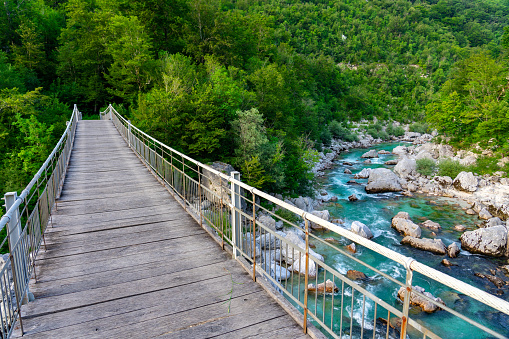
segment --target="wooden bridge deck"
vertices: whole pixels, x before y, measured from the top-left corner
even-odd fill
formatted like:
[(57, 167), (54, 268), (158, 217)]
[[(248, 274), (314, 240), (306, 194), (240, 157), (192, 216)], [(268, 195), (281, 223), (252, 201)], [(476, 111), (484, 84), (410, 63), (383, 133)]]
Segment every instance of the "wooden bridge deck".
[[(58, 209), (53, 216), (53, 226), (49, 226), (46, 235), (46, 252), (42, 246), (37, 262), (37, 283), (32, 283), (31, 290), (37, 299), (23, 307), (24, 338), (147, 338), (152, 337), (191, 338), (228, 337), (237, 338), (298, 338), (305, 337), (300, 326), (225, 252), (217, 244), (184, 210), (158, 182), (128, 147), (110, 121), (79, 121), (73, 152)], [(20, 337), (19, 322), (13, 337)]]

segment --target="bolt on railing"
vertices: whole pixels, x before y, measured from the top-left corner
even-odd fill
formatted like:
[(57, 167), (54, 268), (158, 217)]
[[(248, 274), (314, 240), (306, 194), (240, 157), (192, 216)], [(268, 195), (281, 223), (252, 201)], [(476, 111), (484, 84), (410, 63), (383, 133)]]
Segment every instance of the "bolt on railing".
[[(133, 150), (197, 222), (210, 232), (222, 247), (230, 249), (234, 258), (247, 261), (251, 266), (253, 280), (258, 275), (264, 277), (298, 309), (303, 313), (300, 322), (306, 332), (310, 321), (334, 338), (363, 336), (368, 333), (373, 337), (414, 337), (417, 333), (421, 337), (437, 338), (454, 336), (447, 324), (438, 328), (428, 321), (428, 317), (417, 316), (410, 312), (412, 295), (418, 296), (443, 311), (478, 335), (506, 338), (505, 328), (492, 323), (483, 325), (483, 319), (474, 319), (475, 314), (456, 310), (415, 289), (416, 280), (436, 286), (437, 290), (461, 292), (470, 303), (476, 301), (502, 314), (509, 315), (509, 303), (481, 290), (358, 235), (241, 182), (238, 172), (222, 173), (187, 156), (160, 142), (137, 128), (124, 118), (110, 105), (101, 116), (111, 116), (114, 124)], [(374, 279), (378, 279), (383, 289), (403, 289), (401, 305), (377, 296), (378, 290), (368, 283), (359, 283), (347, 277), (344, 271), (329, 265), (322, 256), (311, 250), (312, 242), (333, 256), (347, 260), (350, 267), (361, 267), (372, 272)], [(392, 259), (392, 270), (405, 278), (404, 283), (382, 269), (363, 261), (341, 248), (346, 241), (353, 242), (375, 258)], [(310, 230), (322, 229), (338, 238), (339, 244), (329, 243)], [(287, 233), (278, 232), (268, 220), (258, 218), (262, 214), (285, 225)], [(297, 222), (303, 223), (302, 228)]]

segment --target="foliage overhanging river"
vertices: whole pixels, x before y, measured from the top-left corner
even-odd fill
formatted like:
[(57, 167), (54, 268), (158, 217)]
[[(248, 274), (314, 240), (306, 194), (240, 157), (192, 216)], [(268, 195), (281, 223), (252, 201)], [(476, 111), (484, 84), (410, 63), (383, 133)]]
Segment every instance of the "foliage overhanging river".
[[(489, 258), (462, 250), (457, 258), (452, 259), (445, 255), (437, 255), (399, 244), (403, 237), (391, 228), (391, 218), (400, 211), (408, 212), (415, 224), (428, 219), (441, 224), (442, 230), (435, 235), (447, 246), (453, 242), (459, 243), (460, 232), (453, 230), (454, 225), (462, 224), (469, 230), (475, 230), (480, 220), (475, 216), (469, 216), (461, 209), (467, 204), (461, 200), (421, 195), (408, 197), (393, 193), (367, 194), (363, 185), (348, 184), (355, 174), (365, 168), (388, 167), (383, 163), (396, 157), (392, 154), (373, 159), (371, 164), (364, 164), (361, 155), (368, 149), (353, 149), (336, 159), (336, 168), (329, 170), (321, 180), (322, 187), (331, 195), (338, 197), (337, 202), (325, 204), (333, 218), (339, 218), (344, 222), (343, 227), (349, 229), (352, 222), (356, 220), (366, 224), (374, 234), (374, 241), (406, 256), (411, 257), (429, 266), (484, 290), (509, 300), (509, 290), (507, 285), (500, 289), (490, 282), (473, 275), (477, 272), (487, 274), (501, 265), (507, 264), (507, 259)], [(430, 280), (418, 274), (414, 274), (413, 285), (421, 286), (436, 297), (440, 297), (447, 305), (462, 314), (500, 333), (509, 336), (509, 317), (482, 305), (476, 301)], [(343, 274), (352, 269), (364, 272), (370, 279), (360, 283), (362, 287), (400, 310), (401, 302), (397, 300), (398, 286), (363, 266), (316, 242), (316, 252), (324, 255), (326, 264), (336, 269)], [(486, 338), (490, 336), (445, 311), (441, 310), (430, 314), (421, 311), (419, 307), (410, 306), (411, 317), (424, 325), (443, 338)], [(358, 246), (355, 256), (363, 261), (403, 282), (406, 274), (405, 269), (377, 254)], [(343, 335), (351, 333), (353, 337), (360, 337), (360, 330), (362, 319), (362, 297), (356, 297), (353, 315), (354, 321), (350, 330), (350, 319), (342, 323)], [(366, 313), (364, 317), (364, 336), (373, 337), (373, 328), (374, 308), (372, 303), (366, 305)], [(339, 334), (340, 326), (340, 298), (335, 298), (334, 303), (334, 318), (333, 325), (335, 333)], [(346, 246), (351, 242), (330, 232), (317, 233), (321, 238), (328, 238), (332, 237), (339, 241), (339, 246)], [(375, 145), (371, 149), (392, 151), (397, 143)], [(422, 227), (422, 237), (433, 238), (432, 231)], [(456, 266), (446, 267), (440, 263), (446, 257)], [(386, 337), (381, 325), (377, 325), (377, 337)], [(351, 308), (349, 300), (343, 310), (349, 318)], [(350, 202), (347, 197), (355, 193), (359, 201)], [(325, 309), (331, 309), (331, 296), (326, 299)], [(319, 298), (317, 309), (319, 314), (323, 306)], [(409, 337), (422, 337), (422, 334), (418, 336), (410, 330)], [(387, 313), (383, 314), (379, 311), (377, 317), (387, 318)], [(345, 167), (350, 169), (353, 174), (344, 174)], [(360, 183), (366, 183), (367, 179), (355, 179)], [(331, 323), (330, 317), (325, 316), (325, 323)], [(345, 297), (351, 294), (351, 290), (345, 290)], [(352, 166), (342, 164), (349, 161)]]

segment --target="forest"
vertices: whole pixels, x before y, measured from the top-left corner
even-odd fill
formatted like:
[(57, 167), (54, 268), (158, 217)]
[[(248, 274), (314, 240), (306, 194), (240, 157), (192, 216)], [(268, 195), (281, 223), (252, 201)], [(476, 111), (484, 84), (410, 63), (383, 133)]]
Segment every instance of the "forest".
[(309, 170), (314, 154), (330, 144), (332, 137), (355, 138), (349, 131), (350, 122), (362, 120), (397, 121), (403, 123), (426, 122), (460, 147), (472, 144), (491, 145), (497, 157), (509, 156), (509, 98), (506, 94), (509, 62), (509, 0), (347, 0), (341, 1), (309, 0), (72, 0), (6, 0), (0, 8), (0, 167), (0, 191), (20, 190), (43, 162), (60, 136), (75, 103), (87, 119), (97, 119), (98, 113), (111, 103), (137, 126), (172, 147), (206, 163), (219, 160), (232, 164), (243, 173), (243, 179), (255, 187), (291, 194), (308, 194), (313, 178)]

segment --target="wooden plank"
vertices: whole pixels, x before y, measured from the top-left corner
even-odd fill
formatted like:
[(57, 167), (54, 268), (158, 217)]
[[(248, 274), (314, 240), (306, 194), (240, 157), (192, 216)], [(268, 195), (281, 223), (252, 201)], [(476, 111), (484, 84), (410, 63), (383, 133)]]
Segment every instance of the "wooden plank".
[[(233, 272), (238, 269), (236, 262), (226, 261), (221, 262), (190, 269), (180, 272), (159, 275), (157, 276), (139, 279), (135, 283), (131, 282), (119, 283), (93, 289), (38, 299), (26, 305), (27, 312), (34, 316), (56, 312), (114, 300), (136, 295), (142, 295), (153, 291), (188, 285), (198, 280), (203, 281), (203, 285), (207, 285), (205, 281), (222, 276), (229, 276), (228, 271)], [(236, 274), (235, 279), (241, 282), (247, 279), (249, 282), (249, 276), (247, 274)]]
[(75, 222), (71, 224), (65, 224), (48, 227), (46, 234), (46, 240), (50, 237), (54, 236), (63, 238), (64, 237), (72, 237), (73, 235), (77, 235), (85, 233), (104, 231), (121, 227), (128, 227), (145, 224), (158, 223), (164, 221), (168, 221), (175, 220), (177, 217), (174, 209), (158, 213), (121, 218), (107, 221), (103, 220), (95, 221), (92, 222), (88, 219), (82, 222)]
[(104, 271), (77, 277), (64, 277), (60, 279), (54, 279), (50, 281), (44, 280), (44, 274), (34, 286), (30, 289), (38, 299), (48, 297), (91, 290), (121, 283), (131, 282), (135, 282), (139, 280), (181, 272), (187, 270), (224, 262), (223, 257), (214, 251), (202, 254), (198, 257), (195, 253), (190, 252), (184, 253), (178, 253), (173, 256), (142, 264), (135, 262), (128, 266), (112, 270)]
[(121, 252), (116, 256), (109, 258), (101, 257), (94, 260), (76, 260), (72, 264), (65, 260), (65, 257), (61, 257), (59, 261), (52, 260), (50, 265), (47, 261), (44, 265), (37, 266), (38, 274), (38, 281), (42, 282), (77, 277), (81, 277), (102, 272), (115, 271), (127, 267), (131, 267), (134, 265), (141, 265), (161, 260), (161, 258), (166, 258), (170, 256), (178, 256), (199, 251), (210, 252), (220, 257), (222, 252), (218, 253), (216, 244), (209, 243), (189, 246), (190, 247), (185, 249), (179, 248), (174, 248), (169, 241), (165, 247), (157, 247), (153, 246), (149, 249), (145, 249), (145, 251), (139, 251), (135, 250), (130, 253)]
[(41, 270), (52, 268), (67, 267), (71, 268), (77, 266), (76, 270), (84, 269), (89, 265), (97, 266), (98, 265), (106, 265), (106, 262), (112, 261), (117, 258), (139, 253), (151, 252), (159, 256), (169, 255), (183, 251), (192, 250), (199, 251), (201, 247), (206, 247), (207, 241), (209, 236), (205, 233), (191, 236), (194, 241), (190, 241), (190, 236), (147, 243), (140, 244), (133, 246), (125, 246), (117, 248), (112, 248), (104, 251), (86, 252), (70, 256), (49, 256), (47, 252), (41, 252), (39, 257), (36, 260), (36, 264)]
[[(188, 309), (194, 309), (210, 305), (227, 313), (227, 305), (223, 304), (229, 297), (225, 288), (228, 282), (229, 276), (222, 276), (207, 281), (207, 289), (199, 288), (201, 281), (197, 281), (185, 286), (179, 286), (172, 289), (163, 290), (143, 295), (138, 295), (116, 301), (101, 303), (82, 308), (44, 315), (37, 318), (33, 317), (27, 318), (24, 322), (28, 337), (47, 338), (77, 337), (81, 334), (88, 335), (98, 329), (98, 335), (108, 338), (106, 331), (120, 327), (129, 327), (131, 334), (126, 337), (130, 337), (138, 331), (132, 329), (130, 325), (140, 323), (169, 314), (177, 314)], [(254, 284), (250, 284), (241, 290), (237, 290), (232, 297), (232, 310), (237, 310), (236, 304), (250, 294), (261, 295), (261, 290)]]
[[(94, 213), (82, 215), (80, 218), (80, 222), (87, 223), (91, 223), (103, 221), (104, 222), (112, 220), (117, 220), (123, 217), (130, 217), (162, 213), (165, 211), (173, 211), (173, 206), (162, 202), (162, 203), (155, 201), (151, 207), (142, 206), (128, 207), (120, 210), (120, 214), (117, 210), (105, 211), (101, 213)], [(62, 225), (74, 224), (76, 219), (75, 215), (68, 215), (62, 214), (57, 210), (55, 214), (52, 215), (52, 221), (55, 227)]]
[[(228, 328), (233, 328), (243, 326), (248, 326), (253, 323), (266, 321), (268, 319), (277, 319), (279, 322), (284, 314), (281, 309), (273, 308), (267, 309), (268, 297), (262, 293), (253, 293), (242, 297), (232, 298), (229, 312), (226, 306), (219, 302), (213, 304), (195, 308), (191, 308), (181, 312), (166, 315), (156, 314), (152, 315), (152, 319), (130, 324), (126, 326), (116, 326), (111, 324), (108, 326), (115, 328), (103, 330), (97, 327), (97, 333), (90, 333), (79, 335), (79, 338), (114, 338), (128, 337), (130, 333), (136, 332), (145, 337), (196, 338), (209, 338), (215, 333), (224, 331)], [(257, 312), (255, 317), (251, 312)], [(234, 338), (242, 338), (242, 336), (237, 336)], [(258, 311), (266, 310), (262, 313)]]
[(88, 253), (101, 252), (114, 249), (122, 249), (128, 247), (144, 244), (149, 244), (166, 240), (173, 240), (179, 238), (189, 238), (197, 235), (201, 235), (206, 232), (203, 230), (198, 229), (194, 230), (189, 230), (186, 232), (177, 232), (174, 234), (169, 233), (157, 234), (152, 233), (144, 235), (136, 234), (132, 234), (126, 235), (124, 239), (120, 243), (114, 239), (96, 244), (89, 242), (85, 243), (81, 246), (77, 247), (71, 246), (69, 247), (52, 244), (53, 245), (47, 245), (44, 258), (46, 259), (56, 257), (73, 256)]
[(147, 223), (139, 225), (134, 225), (128, 228), (124, 227), (101, 231), (78, 234), (73, 235), (72, 239), (66, 238), (63, 239), (57, 236), (47, 237), (46, 244), (47, 251), (52, 250), (63, 252), (77, 248), (83, 248), (90, 252), (99, 248), (111, 248), (130, 245), (134, 241), (141, 243), (155, 240), (163, 234), (165, 238), (175, 238), (187, 235), (201, 234), (205, 231), (197, 226), (191, 229), (186, 225), (183, 225), (181, 219), (174, 219), (167, 221), (162, 221), (158, 223)]

